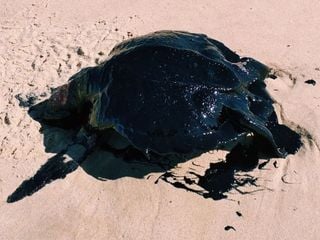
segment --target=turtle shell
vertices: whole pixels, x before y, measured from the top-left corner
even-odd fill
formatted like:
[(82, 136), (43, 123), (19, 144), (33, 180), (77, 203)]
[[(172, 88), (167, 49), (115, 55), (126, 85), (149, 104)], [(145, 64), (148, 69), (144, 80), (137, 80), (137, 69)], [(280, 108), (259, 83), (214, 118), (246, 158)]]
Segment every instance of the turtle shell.
[(204, 35), (177, 31), (161, 31), (131, 39), (123, 42), (114, 47), (106, 61), (99, 66), (85, 69), (71, 78), (70, 83), (80, 94), (82, 99), (89, 100), (92, 104), (92, 110), (89, 119), (89, 124), (97, 129), (113, 128), (132, 143), (137, 148), (144, 151), (152, 151), (160, 154), (175, 153), (189, 153), (233, 146), (251, 133), (261, 136), (268, 140), (275, 149), (277, 148), (272, 135), (267, 127), (270, 116), (274, 113), (271, 99), (265, 89), (264, 81), (269, 71), (268, 67), (251, 58), (241, 58), (223, 44)]

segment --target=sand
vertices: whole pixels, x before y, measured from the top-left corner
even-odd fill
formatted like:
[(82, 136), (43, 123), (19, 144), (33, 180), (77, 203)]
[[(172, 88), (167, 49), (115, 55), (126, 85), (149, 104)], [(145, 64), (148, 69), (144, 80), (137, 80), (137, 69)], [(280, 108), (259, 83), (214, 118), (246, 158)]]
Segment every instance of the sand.
[[(197, 1), (129, 1), (72, 0), (68, 1), (8, 1), (0, 0), (0, 192), (0, 239), (144, 239), (319, 239), (320, 229), (320, 209), (318, 185), (320, 178), (319, 146), (320, 142), (320, 60), (319, 1), (314, 0), (278, 1)], [(204, 33), (222, 42), (242, 56), (251, 56), (276, 69), (278, 79), (267, 79), (268, 90), (276, 102), (275, 106), (280, 120), (302, 134), (304, 144), (297, 154), (289, 156), (285, 159), (271, 159), (263, 169), (255, 169), (249, 173), (258, 178), (259, 187), (251, 186), (242, 187), (242, 191), (254, 191), (249, 194), (242, 194), (235, 190), (229, 191), (227, 199), (220, 200), (206, 199), (194, 193), (177, 188), (163, 181), (155, 182), (160, 175), (159, 169), (146, 169), (146, 174), (141, 174), (141, 164), (113, 163), (111, 156), (101, 150), (94, 153), (89, 160), (93, 162), (77, 169), (65, 178), (54, 181), (31, 196), (10, 204), (6, 202), (8, 196), (26, 179), (32, 176), (53, 153), (71, 139), (67, 132), (57, 129), (47, 134), (45, 138), (39, 131), (40, 125), (27, 114), (28, 106), (49, 96), (50, 89), (65, 83), (69, 77), (83, 67), (95, 65), (103, 60), (114, 44), (131, 37), (162, 29), (173, 29)], [(201, 172), (218, 154), (206, 154), (194, 160), (200, 165), (197, 170)], [(102, 182), (103, 174), (111, 165), (118, 176)], [(103, 165), (100, 173), (93, 173), (89, 168), (94, 163)], [(24, 106), (19, 106), (16, 94), (23, 100), (30, 99)], [(312, 78), (318, 83), (314, 86), (304, 82)], [(44, 140), (47, 144), (52, 149), (45, 149)], [(190, 167), (186, 162), (181, 169)]]

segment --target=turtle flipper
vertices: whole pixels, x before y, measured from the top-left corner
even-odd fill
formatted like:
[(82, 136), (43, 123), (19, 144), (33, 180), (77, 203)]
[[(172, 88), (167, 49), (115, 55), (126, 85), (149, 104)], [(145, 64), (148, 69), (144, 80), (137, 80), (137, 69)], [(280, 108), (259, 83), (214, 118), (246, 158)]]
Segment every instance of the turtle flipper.
[(95, 145), (95, 134), (89, 134), (89, 132), (83, 128), (79, 131), (73, 144), (68, 145), (65, 149), (61, 151), (54, 156), (48, 159), (48, 161), (43, 165), (40, 168), (35, 174), (34, 176), (22, 182), (18, 188), (7, 198), (7, 203), (12, 203), (20, 200), (27, 196), (31, 196), (33, 194), (38, 191), (46, 185), (58, 179), (63, 179), (70, 173), (76, 170), (81, 164), (88, 156), (93, 150)]
[(79, 165), (74, 161), (65, 161), (66, 159), (65, 155), (65, 151), (64, 151), (57, 154), (51, 158), (43, 165), (40, 168), (35, 174), (34, 176), (22, 182), (18, 188), (7, 198), (7, 203), (12, 203), (20, 200), (27, 196), (30, 196), (42, 188), (46, 185), (57, 179), (63, 179), (68, 174), (72, 172), (77, 169)]

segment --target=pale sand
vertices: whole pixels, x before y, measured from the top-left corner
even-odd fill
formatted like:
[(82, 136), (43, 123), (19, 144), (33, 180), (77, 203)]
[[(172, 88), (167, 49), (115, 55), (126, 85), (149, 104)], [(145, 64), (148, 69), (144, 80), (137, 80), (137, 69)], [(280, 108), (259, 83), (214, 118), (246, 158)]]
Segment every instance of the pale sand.
[[(212, 1), (166, 1), (114, 1), (86, 0), (28, 1), (0, 1), (0, 197), (0, 239), (199, 239), (320, 239), (320, 195), (319, 191), (320, 173), (319, 149), (320, 139), (320, 70), (320, 4), (318, 0), (290, 1)], [(274, 80), (268, 80), (268, 90), (278, 103), (279, 117), (293, 128), (300, 126), (304, 135), (304, 145), (297, 154), (289, 156), (285, 159), (273, 159), (261, 170), (256, 169), (251, 173), (259, 178), (258, 182), (263, 190), (245, 196), (234, 190), (228, 194), (228, 200), (215, 201), (175, 187), (162, 181), (154, 185), (159, 173), (141, 179), (128, 177), (107, 181), (99, 181), (80, 168), (62, 179), (53, 182), (31, 196), (12, 204), (5, 203), (7, 196), (13, 192), (22, 181), (32, 176), (52, 154), (44, 152), (43, 135), (39, 133), (40, 125), (29, 117), (27, 109), (20, 107), (14, 95), (34, 93), (38, 96), (42, 93), (49, 93), (49, 89), (62, 84), (81, 67), (95, 65), (96, 57), (101, 61), (105, 56), (97, 55), (101, 51), (107, 55), (112, 46), (127, 36), (130, 31), (134, 36), (162, 29), (173, 29), (204, 33), (221, 41), (241, 55), (251, 56), (274, 68), (283, 69), (282, 76)], [(66, 142), (58, 133), (46, 139), (62, 145)], [(89, 160), (101, 162), (107, 155), (97, 151)], [(206, 165), (212, 158), (208, 154), (195, 160)], [(314, 86), (303, 83), (310, 78), (319, 82)], [(124, 164), (119, 171), (125, 171), (133, 166)], [(76, 54), (78, 47), (82, 48), (84, 56)], [(233, 226), (236, 231), (223, 229), (228, 225)], [(306, 131), (312, 135), (313, 140), (307, 140)], [(277, 160), (279, 167), (274, 169), (273, 163)], [(242, 190), (256, 190), (254, 186)], [(236, 211), (242, 212), (242, 217), (237, 216)]]

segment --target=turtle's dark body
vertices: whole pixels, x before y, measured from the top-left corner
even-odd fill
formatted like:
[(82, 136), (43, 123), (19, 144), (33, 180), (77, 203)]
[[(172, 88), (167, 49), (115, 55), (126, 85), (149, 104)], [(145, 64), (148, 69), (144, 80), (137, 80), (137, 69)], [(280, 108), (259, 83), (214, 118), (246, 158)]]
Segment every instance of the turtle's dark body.
[(224, 148), (229, 149), (245, 139), (250, 134), (261, 137), (266, 140), (276, 154), (282, 156), (286, 153), (280, 151), (269, 127), (277, 123), (271, 99), (265, 89), (264, 79), (268, 76), (269, 68), (261, 63), (251, 58), (241, 58), (223, 44), (204, 35), (177, 31), (160, 31), (151, 34), (131, 39), (123, 42), (114, 47), (106, 61), (98, 66), (84, 69), (70, 78), (69, 82), (61, 88), (67, 95), (61, 98), (59, 91), (50, 98), (42, 118), (52, 121), (81, 115), (86, 106), (90, 106), (88, 123), (91, 128), (99, 131), (112, 128), (129, 141), (136, 148), (144, 152), (149, 151), (159, 154), (185, 154), (203, 152), (214, 149)]

